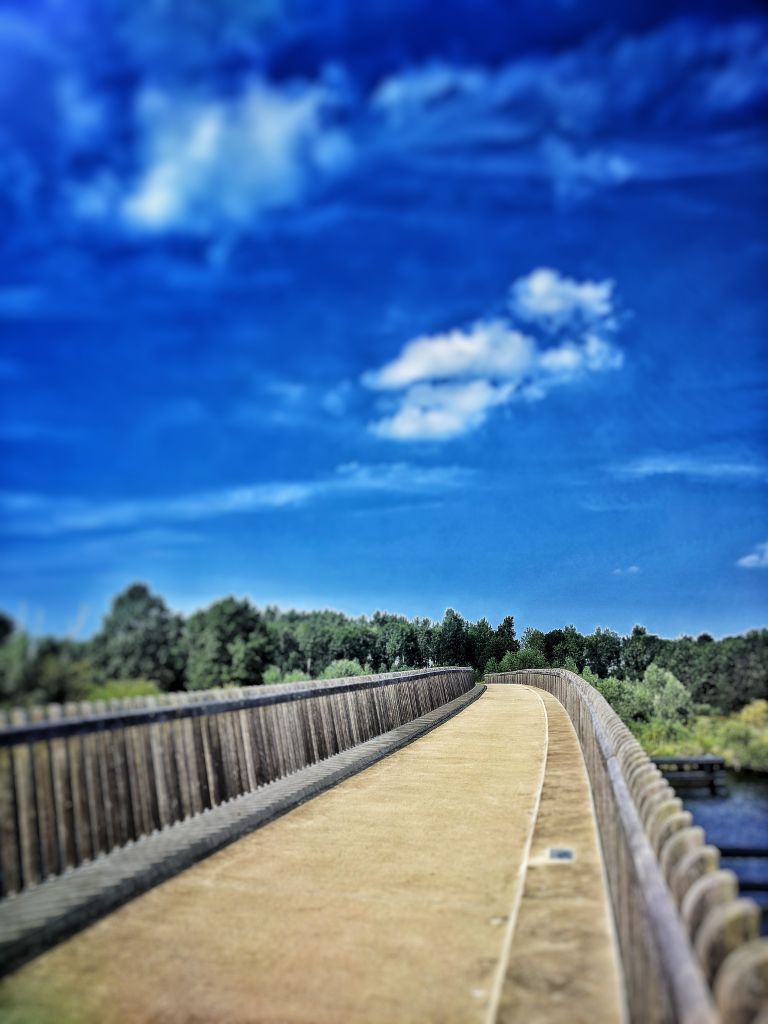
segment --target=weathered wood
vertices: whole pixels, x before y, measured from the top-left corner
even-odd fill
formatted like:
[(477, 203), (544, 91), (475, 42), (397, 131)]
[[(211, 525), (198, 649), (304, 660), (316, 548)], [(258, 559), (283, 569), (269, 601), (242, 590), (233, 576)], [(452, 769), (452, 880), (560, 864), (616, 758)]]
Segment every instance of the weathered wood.
[[(36, 833), (35, 805), (32, 787), (32, 753), (28, 744), (24, 743), (10, 748), (12, 784), (16, 814), (18, 851), (18, 886), (20, 890), (40, 880), (39, 867), (35, 850), (35, 841), (33, 833)], [(27, 712), (23, 709), (13, 709), (10, 713), (10, 726), (27, 724)]]
[(703, 922), (695, 942), (695, 948), (705, 974), (710, 983), (714, 982), (721, 966), (729, 955), (742, 945), (758, 938), (760, 929), (760, 913), (756, 905), (749, 899), (737, 899), (726, 903), (717, 905), (709, 913)]
[(677, 903), (680, 907), (685, 896), (695, 882), (704, 875), (715, 872), (719, 868), (720, 860), (720, 851), (709, 843), (692, 849), (683, 855), (671, 871), (669, 885)]
[(720, 968), (714, 988), (716, 1002), (724, 1020), (731, 1024), (756, 1024), (768, 1014), (768, 944), (763, 941), (753, 941), (740, 946), (729, 955)]
[[(19, 891), (21, 887), (19, 856), (19, 843), (16, 800), (13, 773), (12, 754), (10, 749), (0, 749), (0, 898)], [(0, 710), (0, 730), (8, 724), (8, 715)]]
[(700, 826), (692, 826), (681, 830), (672, 835), (662, 847), (659, 853), (659, 865), (662, 873), (668, 884), (679, 862), (690, 852), (703, 846), (705, 841), (705, 832)]
[(738, 897), (738, 879), (733, 871), (721, 869), (701, 877), (692, 884), (682, 899), (681, 914), (691, 941), (694, 942), (702, 924), (709, 913), (715, 906), (731, 902)]
[(147, 697), (43, 707), (14, 711), (0, 723), (0, 896), (9, 895), (138, 838), (195, 815), (391, 729), (453, 700), (475, 686), (471, 669), (444, 668), (409, 673)]

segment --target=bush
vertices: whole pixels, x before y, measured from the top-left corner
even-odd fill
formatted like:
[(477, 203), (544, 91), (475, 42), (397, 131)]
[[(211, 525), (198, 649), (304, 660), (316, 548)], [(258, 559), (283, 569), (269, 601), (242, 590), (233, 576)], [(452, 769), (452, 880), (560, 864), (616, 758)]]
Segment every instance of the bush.
[(163, 691), (155, 682), (144, 679), (120, 679), (116, 680), (110, 680), (101, 685), (93, 685), (88, 688), (85, 699), (92, 701), (106, 701), (114, 699), (123, 699), (127, 698), (160, 695)]
[(654, 694), (647, 684), (629, 680), (622, 680), (612, 677), (602, 680), (595, 677), (588, 679), (598, 690), (627, 725), (651, 721), (654, 711)]
[(323, 672), (321, 678), (326, 679), (361, 676), (365, 674), (365, 671), (358, 660), (354, 659), (337, 659), (329, 664)]
[(747, 768), (754, 771), (768, 771), (768, 701), (760, 699), (753, 702), (731, 716), (723, 722), (721, 733), (721, 748), (724, 756), (736, 769)]
[(499, 671), (504, 672), (509, 672), (521, 670), (543, 668), (548, 667), (547, 660), (543, 653), (535, 648), (525, 648), (517, 652), (508, 651), (503, 657), (500, 662)]
[(692, 698), (686, 687), (670, 672), (653, 663), (645, 670), (643, 682), (653, 693), (654, 716), (666, 722), (676, 722), (684, 724), (690, 721), (693, 716), (694, 707)]

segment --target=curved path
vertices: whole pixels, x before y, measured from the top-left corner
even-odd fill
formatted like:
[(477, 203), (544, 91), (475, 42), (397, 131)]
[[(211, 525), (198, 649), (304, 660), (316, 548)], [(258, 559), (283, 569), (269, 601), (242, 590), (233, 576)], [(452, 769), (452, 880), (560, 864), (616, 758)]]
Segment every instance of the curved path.
[[(522, 686), (498, 685), (441, 728), (139, 898), (7, 978), (0, 988), (0, 1015), (7, 1024), (124, 1024), (215, 1022), (238, 1024), (357, 1024), (600, 1021), (622, 1021), (621, 982), (588, 783), (577, 740), (564, 709), (548, 694)], [(572, 860), (551, 859), (552, 847), (574, 851)]]

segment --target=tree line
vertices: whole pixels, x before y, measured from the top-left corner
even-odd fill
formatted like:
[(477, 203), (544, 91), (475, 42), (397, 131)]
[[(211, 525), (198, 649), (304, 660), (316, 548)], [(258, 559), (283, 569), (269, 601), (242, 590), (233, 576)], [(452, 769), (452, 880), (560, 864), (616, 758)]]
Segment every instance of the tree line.
[(470, 665), (479, 673), (561, 665), (623, 686), (643, 681), (650, 666), (667, 671), (681, 682), (691, 702), (727, 714), (768, 695), (768, 629), (716, 641), (707, 635), (666, 640), (637, 625), (628, 637), (599, 627), (586, 636), (571, 625), (546, 632), (528, 627), (518, 639), (514, 617), (508, 614), (495, 628), (485, 617), (473, 623), (449, 608), (440, 622), (377, 612), (370, 617), (353, 618), (336, 611), (282, 611), (273, 606), (260, 610), (245, 599), (228, 597), (186, 617), (176, 613), (143, 583), (135, 583), (117, 596), (97, 633), (88, 641), (32, 636), (0, 612), (0, 699), (6, 705), (95, 699), (165, 691), (259, 684), (443, 665)]

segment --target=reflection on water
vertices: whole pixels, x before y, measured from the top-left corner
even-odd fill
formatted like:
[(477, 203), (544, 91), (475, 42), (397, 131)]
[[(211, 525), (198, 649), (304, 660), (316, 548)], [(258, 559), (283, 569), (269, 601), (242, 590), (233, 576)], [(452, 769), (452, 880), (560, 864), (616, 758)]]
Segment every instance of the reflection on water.
[[(678, 791), (686, 808), (692, 812), (695, 822), (704, 828), (709, 842), (721, 847), (758, 847), (768, 851), (768, 776), (729, 773), (726, 788), (714, 797), (703, 790)], [(745, 893), (752, 898), (763, 908), (763, 934), (768, 934), (768, 858), (732, 859), (723, 858), (722, 866), (732, 868), (738, 875), (740, 882), (762, 882), (766, 887), (763, 891)]]

